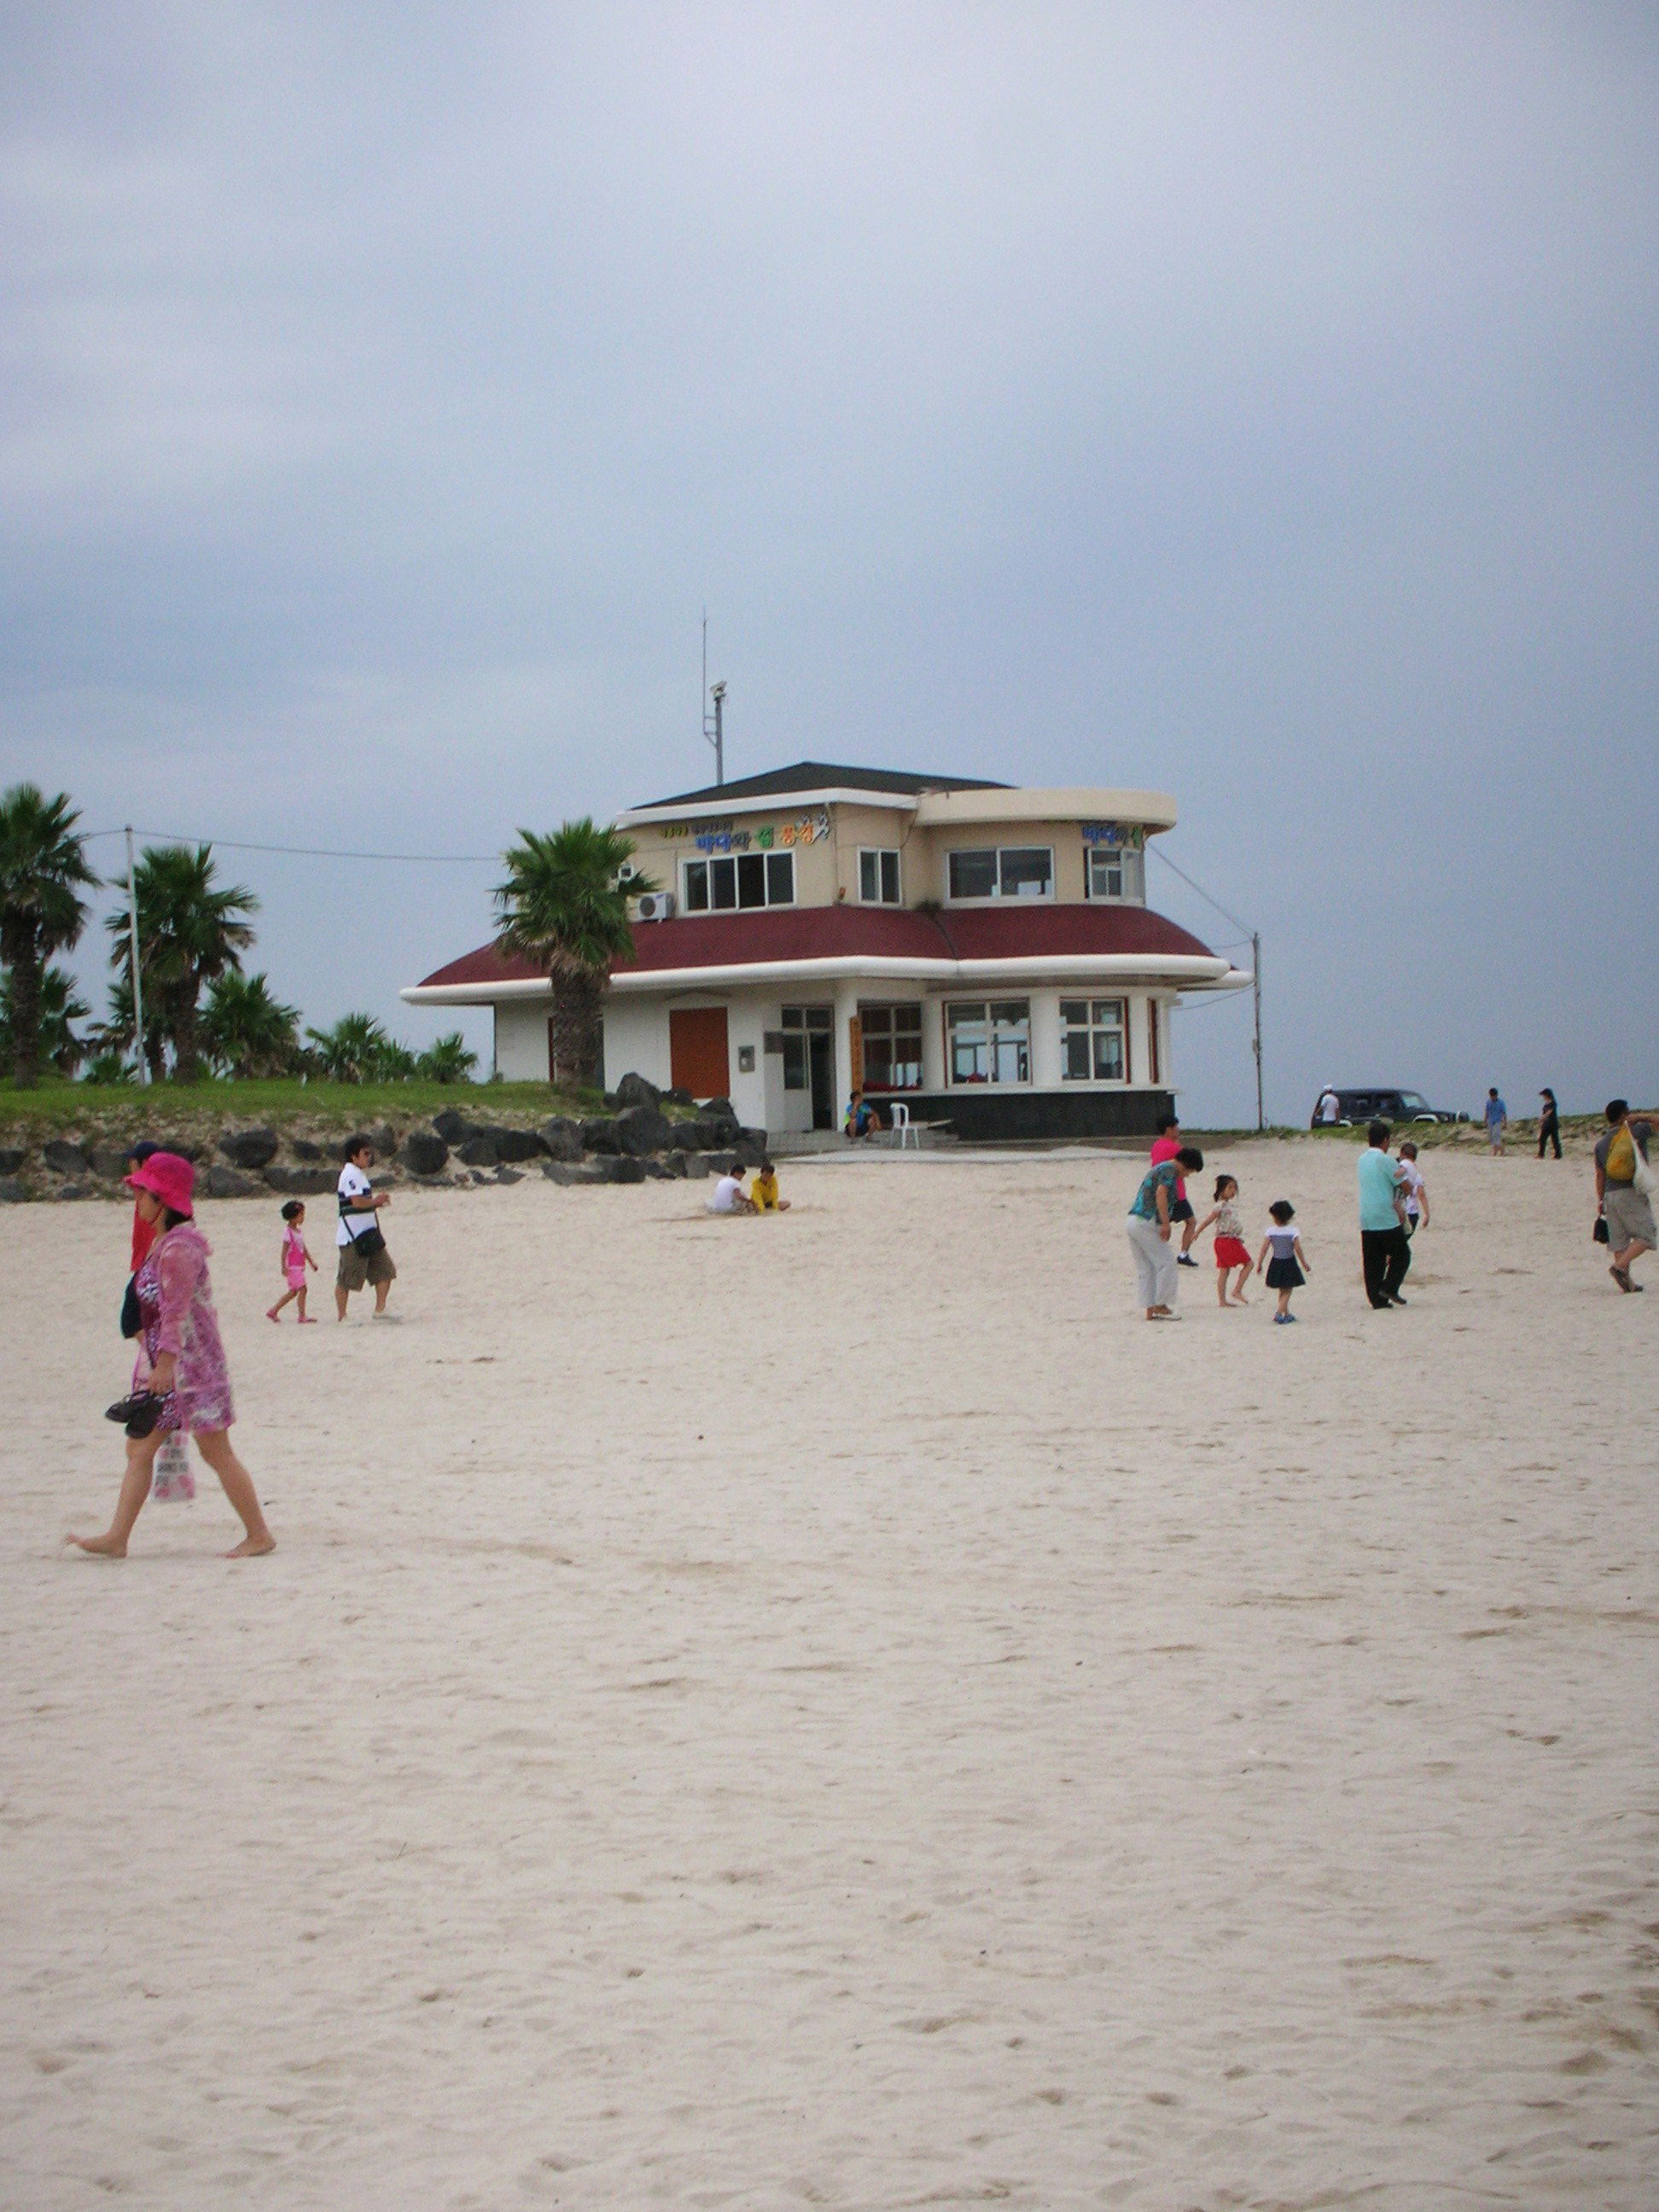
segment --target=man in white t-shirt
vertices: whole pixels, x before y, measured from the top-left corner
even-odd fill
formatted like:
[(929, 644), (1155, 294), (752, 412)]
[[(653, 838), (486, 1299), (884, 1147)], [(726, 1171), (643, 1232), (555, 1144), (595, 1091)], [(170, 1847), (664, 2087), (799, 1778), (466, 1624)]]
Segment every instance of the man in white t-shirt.
[(378, 1221), (378, 1211), (390, 1203), (390, 1193), (374, 1191), (368, 1173), (376, 1156), (368, 1136), (356, 1133), (346, 1141), (343, 1164), (337, 1183), (338, 1212), (336, 1302), (337, 1321), (346, 1319), (349, 1295), (372, 1283), (375, 1291), (374, 1318), (386, 1318), (386, 1298), (397, 1273)]
[(1319, 1100), (1317, 1109), (1317, 1121), (1322, 1126), (1335, 1126), (1340, 1119), (1340, 1103), (1334, 1088), (1328, 1085)]
[(707, 1201), (708, 1210), (714, 1213), (753, 1213), (757, 1209), (743, 1191), (744, 1167), (735, 1164), (717, 1182), (714, 1192)]

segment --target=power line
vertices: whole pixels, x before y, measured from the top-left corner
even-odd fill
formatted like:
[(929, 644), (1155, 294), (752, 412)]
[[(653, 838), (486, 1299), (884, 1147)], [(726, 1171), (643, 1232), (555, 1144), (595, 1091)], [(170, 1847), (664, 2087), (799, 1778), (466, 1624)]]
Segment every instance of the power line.
[[(402, 854), (300, 848), (136, 829), (134, 835), (178, 844), (210, 845), (227, 850), (244, 850), (270, 854), (426, 865), (499, 865), (502, 856), (498, 853), (487, 855), (471, 854)], [(121, 829), (81, 833), (86, 842), (125, 834)]]
[(1158, 857), (1203, 899), (1231, 924), (1247, 933), (1252, 951), (1252, 988), (1254, 1012), (1253, 1053), (1255, 1065), (1259, 1130), (1265, 1128), (1264, 1080), (1261, 1020), (1261, 968), (1260, 933), (1220, 902), (1158, 846), (1152, 848)]

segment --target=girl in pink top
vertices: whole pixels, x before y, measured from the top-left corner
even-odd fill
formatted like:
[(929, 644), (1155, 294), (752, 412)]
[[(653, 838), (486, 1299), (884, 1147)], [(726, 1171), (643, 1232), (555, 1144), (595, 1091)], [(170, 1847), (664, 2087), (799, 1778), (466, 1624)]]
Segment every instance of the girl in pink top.
[(304, 1205), (297, 1200), (290, 1200), (282, 1207), (282, 1216), (286, 1225), (279, 1261), (287, 1288), (271, 1309), (267, 1309), (267, 1318), (277, 1322), (282, 1308), (293, 1300), (298, 1300), (298, 1322), (302, 1325), (316, 1323), (307, 1313), (306, 1267), (316, 1270), (317, 1264), (310, 1255), (303, 1236)]
[(140, 1211), (158, 1232), (137, 1277), (143, 1351), (149, 1364), (149, 1390), (162, 1401), (160, 1423), (146, 1436), (128, 1437), (126, 1468), (112, 1524), (101, 1536), (68, 1540), (97, 1557), (124, 1558), (132, 1528), (150, 1492), (155, 1457), (167, 1434), (191, 1434), (244, 1525), (246, 1535), (229, 1557), (253, 1556), (275, 1549), (251, 1477), (232, 1449), (228, 1431), (235, 1419), (228, 1376), (206, 1267), (210, 1249), (191, 1218), (194, 1169), (180, 1157), (157, 1152), (126, 1179), (137, 1194)]

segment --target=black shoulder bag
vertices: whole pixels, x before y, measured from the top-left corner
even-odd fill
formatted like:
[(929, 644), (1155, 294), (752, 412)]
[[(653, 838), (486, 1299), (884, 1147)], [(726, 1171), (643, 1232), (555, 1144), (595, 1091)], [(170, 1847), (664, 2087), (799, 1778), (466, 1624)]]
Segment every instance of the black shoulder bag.
[(353, 1206), (346, 1197), (342, 1196), (337, 1203), (341, 1218), (345, 1220), (355, 1249), (366, 1259), (370, 1259), (386, 1250), (386, 1240), (374, 1217), (371, 1215), (369, 1226), (360, 1234), (350, 1226), (354, 1217), (363, 1210)]

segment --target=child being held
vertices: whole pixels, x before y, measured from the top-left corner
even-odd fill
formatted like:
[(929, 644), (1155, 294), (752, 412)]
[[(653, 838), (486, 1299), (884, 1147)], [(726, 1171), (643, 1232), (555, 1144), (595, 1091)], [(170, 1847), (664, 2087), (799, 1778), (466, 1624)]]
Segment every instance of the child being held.
[(1426, 1225), (1429, 1220), (1429, 1206), (1425, 1181), (1418, 1165), (1418, 1146), (1408, 1139), (1399, 1146), (1398, 1153), (1401, 1167), (1400, 1181), (1405, 1201), (1407, 1218), (1406, 1226), (1408, 1237), (1413, 1235), (1419, 1224)]
[[(1236, 1177), (1223, 1173), (1217, 1177), (1212, 1195), (1217, 1202), (1195, 1231), (1194, 1237), (1213, 1224), (1215, 1228), (1214, 1248), (1218, 1304), (1243, 1306), (1249, 1303), (1241, 1293), (1254, 1265), (1243, 1238), (1237, 1203), (1239, 1188)], [(1234, 1269), (1238, 1270), (1237, 1284), (1230, 1285)]]
[(298, 1300), (298, 1320), (301, 1325), (315, 1325), (314, 1318), (307, 1314), (306, 1267), (316, 1270), (317, 1263), (310, 1255), (303, 1236), (304, 1205), (297, 1200), (289, 1200), (280, 1209), (286, 1226), (280, 1253), (280, 1265), (288, 1288), (272, 1308), (267, 1310), (267, 1318), (277, 1322), (281, 1310), (292, 1300)]
[(1295, 1208), (1288, 1200), (1280, 1200), (1269, 1206), (1270, 1223), (1258, 1255), (1257, 1266), (1266, 1262), (1265, 1282), (1278, 1293), (1278, 1307), (1273, 1317), (1276, 1324), (1293, 1322), (1296, 1317), (1289, 1310), (1291, 1291), (1307, 1280), (1304, 1269), (1310, 1267), (1293, 1223)]

